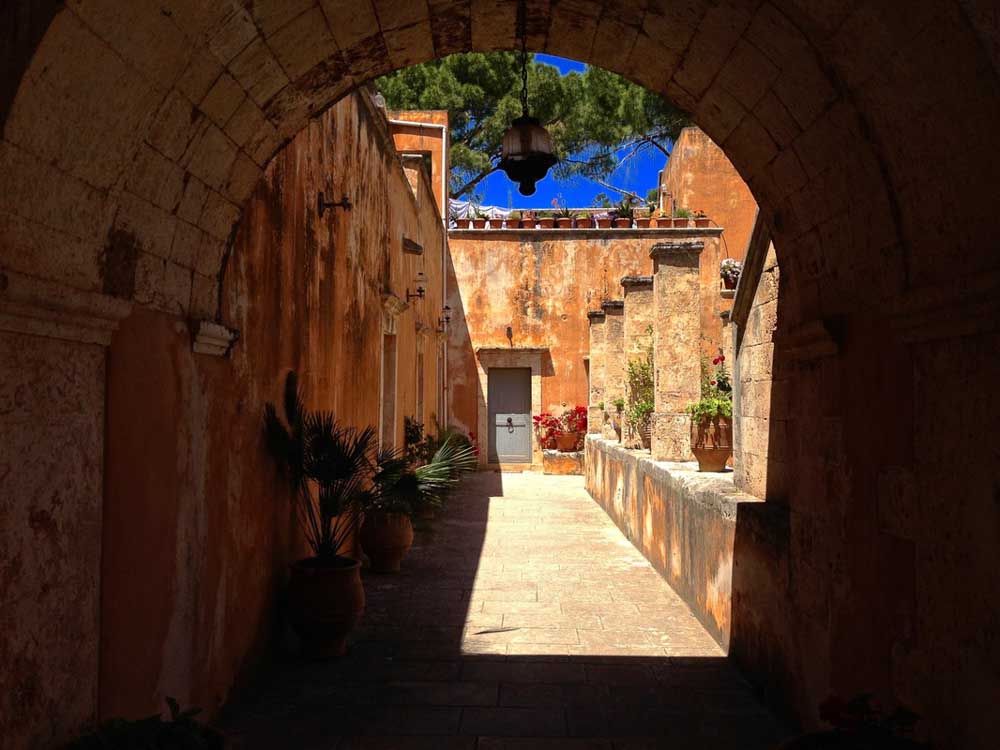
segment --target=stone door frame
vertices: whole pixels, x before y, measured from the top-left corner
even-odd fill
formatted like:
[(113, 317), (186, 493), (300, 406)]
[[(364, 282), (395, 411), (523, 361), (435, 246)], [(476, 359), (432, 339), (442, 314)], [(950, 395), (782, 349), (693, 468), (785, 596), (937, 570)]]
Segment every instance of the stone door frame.
[(530, 464), (490, 464), (488, 460), (489, 450), (492, 433), (489, 419), (487, 398), (488, 390), (488, 374), (490, 368), (530, 368), (531, 416), (536, 416), (540, 411), (542, 400), (542, 355), (549, 347), (530, 348), (481, 347), (476, 350), (477, 370), (479, 389), (477, 415), (477, 435), (480, 447), (479, 464), (480, 469), (495, 468), (506, 470), (521, 471), (525, 470), (540, 471), (542, 464), (542, 452), (535, 439), (532, 428)]

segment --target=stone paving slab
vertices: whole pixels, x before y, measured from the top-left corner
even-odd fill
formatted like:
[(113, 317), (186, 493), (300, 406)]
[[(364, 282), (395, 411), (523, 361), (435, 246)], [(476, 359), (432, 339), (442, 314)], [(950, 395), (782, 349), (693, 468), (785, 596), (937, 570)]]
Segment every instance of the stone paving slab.
[(533, 750), (643, 750), (654, 747), (675, 750), (766, 750), (788, 734), (766, 711), (714, 641), (681, 600), (587, 495), (580, 477), (485, 473), (469, 477), (436, 522), (421, 530), (400, 575), (364, 574), (368, 609), (345, 658), (317, 663), (284, 655), (254, 693), (226, 709), (219, 722), (237, 748), (322, 748), (326, 750)]

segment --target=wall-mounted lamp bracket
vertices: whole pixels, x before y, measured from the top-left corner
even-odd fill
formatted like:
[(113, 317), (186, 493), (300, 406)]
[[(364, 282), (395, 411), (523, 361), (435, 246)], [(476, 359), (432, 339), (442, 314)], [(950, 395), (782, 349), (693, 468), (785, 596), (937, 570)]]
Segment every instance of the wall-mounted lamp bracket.
[(411, 298), (415, 298), (424, 299), (426, 291), (424, 287), (418, 286), (415, 292), (410, 292), (407, 288), (406, 295), (406, 300), (408, 303)]
[(353, 206), (348, 196), (344, 194), (341, 201), (335, 202), (325, 200), (324, 192), (320, 191), (317, 197), (317, 207), (318, 213), (321, 219), (326, 209), (342, 208), (350, 212)]

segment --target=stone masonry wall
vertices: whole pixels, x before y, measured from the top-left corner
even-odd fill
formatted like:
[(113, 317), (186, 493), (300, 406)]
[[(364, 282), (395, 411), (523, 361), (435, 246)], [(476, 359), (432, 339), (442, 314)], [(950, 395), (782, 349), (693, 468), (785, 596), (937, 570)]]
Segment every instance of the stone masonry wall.
[(728, 360), (736, 383), (734, 464), (736, 485), (747, 492), (761, 498), (782, 496), (784, 489), (784, 478), (788, 471), (780, 441), (784, 439), (784, 421), (787, 417), (787, 393), (784, 382), (775, 382), (773, 369), (774, 343), (777, 320), (779, 271), (772, 245), (769, 251), (740, 345), (739, 356)]

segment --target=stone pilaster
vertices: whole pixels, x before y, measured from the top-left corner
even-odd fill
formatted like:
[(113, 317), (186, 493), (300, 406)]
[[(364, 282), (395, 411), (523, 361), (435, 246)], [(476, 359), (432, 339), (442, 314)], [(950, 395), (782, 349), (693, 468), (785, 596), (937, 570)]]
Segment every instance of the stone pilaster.
[(605, 328), (605, 315), (603, 311), (589, 311), (587, 315), (590, 325), (589, 361), (590, 385), (588, 403), (588, 432), (600, 434), (602, 428), (603, 420), (603, 410), (599, 405), (604, 399)]
[(621, 279), (624, 301), (624, 351), (628, 362), (638, 357), (645, 357), (652, 347), (653, 341), (652, 331), (654, 315), (653, 276), (627, 276)]
[(686, 406), (700, 397), (700, 345), (701, 323), (700, 290), (700, 255), (704, 244), (699, 241), (657, 243), (650, 252), (653, 263), (655, 402), (652, 429), (652, 456), (654, 460), (677, 461), (692, 460), (689, 419), (685, 411)]
[[(615, 399), (625, 399), (625, 382), (626, 368), (624, 360), (624, 302), (620, 300), (608, 300), (601, 304), (605, 315), (605, 351), (604, 374), (604, 393), (605, 409), (614, 421), (619, 418), (614, 403)], [(613, 440), (619, 437), (610, 421), (605, 428), (605, 437)]]

